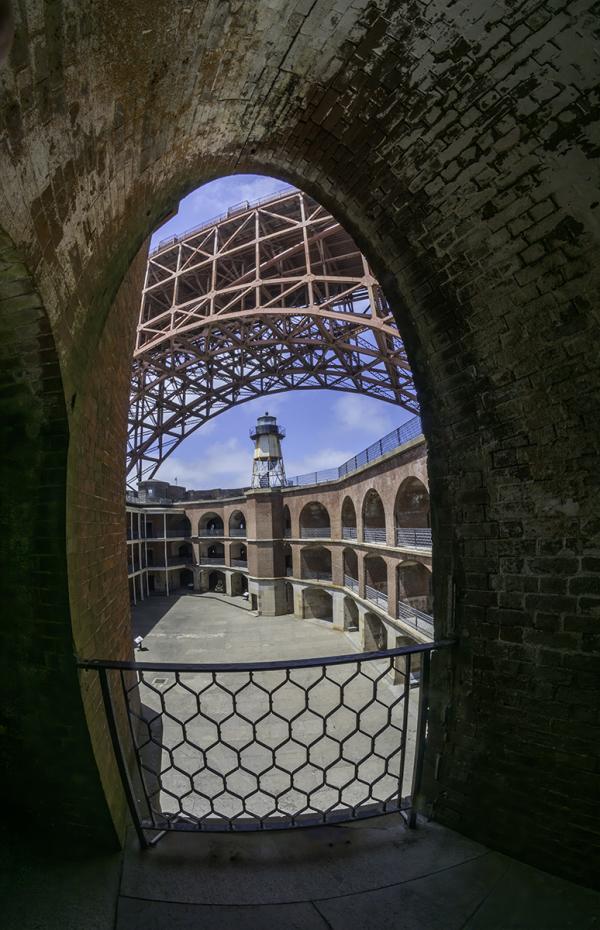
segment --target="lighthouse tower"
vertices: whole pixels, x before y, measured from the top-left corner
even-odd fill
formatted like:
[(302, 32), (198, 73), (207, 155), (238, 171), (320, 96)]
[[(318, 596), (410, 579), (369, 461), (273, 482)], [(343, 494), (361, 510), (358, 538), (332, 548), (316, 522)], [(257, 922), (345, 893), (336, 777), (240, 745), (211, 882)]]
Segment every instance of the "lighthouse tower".
[(286, 483), (285, 472), (281, 447), (281, 441), (285, 436), (285, 430), (277, 425), (276, 417), (270, 416), (267, 411), (264, 416), (259, 417), (253, 430), (250, 430), (250, 437), (255, 443), (251, 484), (251, 488), (274, 488), (285, 487)]

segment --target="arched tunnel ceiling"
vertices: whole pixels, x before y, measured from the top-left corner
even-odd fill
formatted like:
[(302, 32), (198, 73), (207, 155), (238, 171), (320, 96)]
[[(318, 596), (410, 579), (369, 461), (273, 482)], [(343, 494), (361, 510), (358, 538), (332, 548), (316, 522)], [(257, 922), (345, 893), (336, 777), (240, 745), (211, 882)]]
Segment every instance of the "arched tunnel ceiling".
[(193, 432), (219, 413), (252, 398), (294, 389), (322, 388), (359, 393), (399, 405), (412, 412), (418, 411), (412, 376), (397, 326), (381, 289), (355, 242), (327, 210), (299, 190), (290, 190), (252, 206), (245, 203), (215, 221), (162, 244), (149, 256), (134, 354), (128, 440), (128, 467), (138, 480), (153, 476), (164, 460)]

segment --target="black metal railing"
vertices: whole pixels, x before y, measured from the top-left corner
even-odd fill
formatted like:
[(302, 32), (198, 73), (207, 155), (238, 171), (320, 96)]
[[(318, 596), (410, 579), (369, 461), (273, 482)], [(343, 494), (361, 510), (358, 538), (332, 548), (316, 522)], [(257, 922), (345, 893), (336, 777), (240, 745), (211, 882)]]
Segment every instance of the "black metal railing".
[(396, 546), (400, 547), (405, 546), (412, 548), (432, 548), (432, 532), (431, 528), (414, 528), (396, 527)]
[(360, 452), (337, 468), (331, 468), (294, 477), (287, 480), (287, 486), (300, 486), (310, 484), (315, 484), (338, 480), (381, 457), (408, 442), (423, 435), (419, 416), (415, 416), (370, 446)]
[(387, 540), (387, 536), (385, 527), (369, 527), (365, 526), (363, 529), (363, 541), (370, 543), (378, 543), (385, 545)]
[(388, 607), (388, 598), (387, 593), (383, 592), (372, 586), (365, 584), (365, 595), (366, 599), (387, 611)]
[(434, 620), (432, 616), (399, 599), (397, 603), (397, 617), (412, 626), (419, 631), (432, 637), (434, 633)]
[(330, 525), (325, 527), (300, 527), (300, 538), (306, 539), (323, 538), (331, 538), (331, 529)]
[(153, 844), (168, 831), (238, 831), (301, 827), (352, 820), (396, 811), (405, 814), (411, 826), (417, 825), (414, 800), (419, 793), (427, 728), (430, 659), (433, 651), (453, 645), (448, 640), (376, 652), (300, 660), (214, 665), (81, 660), (77, 665), (86, 674), (98, 674), (108, 726), (128, 804), (142, 846)]
[(201, 537), (224, 537), (225, 535), (224, 526), (211, 528), (205, 527), (199, 529), (198, 536)]

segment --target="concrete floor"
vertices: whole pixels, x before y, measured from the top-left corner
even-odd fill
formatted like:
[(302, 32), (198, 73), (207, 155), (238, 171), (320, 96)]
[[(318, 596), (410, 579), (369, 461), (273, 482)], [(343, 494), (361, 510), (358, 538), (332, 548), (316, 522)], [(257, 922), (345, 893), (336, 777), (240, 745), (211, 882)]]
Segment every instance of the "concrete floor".
[[(43, 841), (32, 847), (23, 838), (0, 845), (0, 924), (4, 930), (233, 930), (265, 930), (279, 927), (300, 930), (483, 930), (600, 930), (600, 895), (517, 862), (438, 825), (422, 822), (411, 832), (396, 814), (360, 823), (281, 832), (228, 835), (171, 834), (154, 849), (140, 851), (132, 835), (122, 854), (66, 861), (48, 853)], [(189, 661), (222, 661), (333, 654), (352, 651), (353, 645), (345, 636), (319, 624), (284, 618), (259, 618), (217, 596), (186, 596), (176, 601), (154, 598), (135, 615), (136, 632), (143, 632), (148, 650), (139, 656), (145, 659), (181, 659), (182, 643)]]

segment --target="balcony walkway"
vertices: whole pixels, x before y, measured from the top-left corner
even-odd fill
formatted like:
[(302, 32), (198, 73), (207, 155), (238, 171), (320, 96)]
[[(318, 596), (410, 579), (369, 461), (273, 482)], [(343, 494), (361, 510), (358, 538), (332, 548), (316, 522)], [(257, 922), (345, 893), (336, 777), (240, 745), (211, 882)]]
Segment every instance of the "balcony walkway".
[[(209, 930), (271, 930), (282, 926), (294, 930), (520, 930), (596, 930), (600, 916), (600, 895), (512, 860), (437, 824), (421, 822), (417, 831), (410, 831), (396, 814), (366, 822), (260, 834), (212, 835), (170, 834), (153, 850), (139, 851), (132, 830), (124, 853), (86, 858), (80, 855), (63, 856), (51, 847), (52, 833), (6, 841), (0, 851), (0, 891), (3, 903), (2, 930)], [(253, 616), (244, 600), (211, 593), (173, 598), (153, 597), (135, 609), (135, 632), (145, 636), (144, 660), (172, 661), (185, 650), (188, 661), (229, 661), (324, 655), (352, 651), (348, 637), (321, 622)]]
[(526, 866), (435, 824), (421, 824), (417, 831), (409, 831), (394, 814), (367, 823), (316, 828), (287, 833), (204, 836), (169, 835), (157, 848), (140, 853), (132, 836), (123, 854), (62, 862), (55, 856), (45, 861), (41, 853), (34, 859), (12, 848), (8, 867), (2, 870), (9, 884), (3, 892), (3, 930), (199, 930), (270, 930), (284, 926), (293, 930), (466, 930), (595, 930), (600, 912), (600, 895)]

